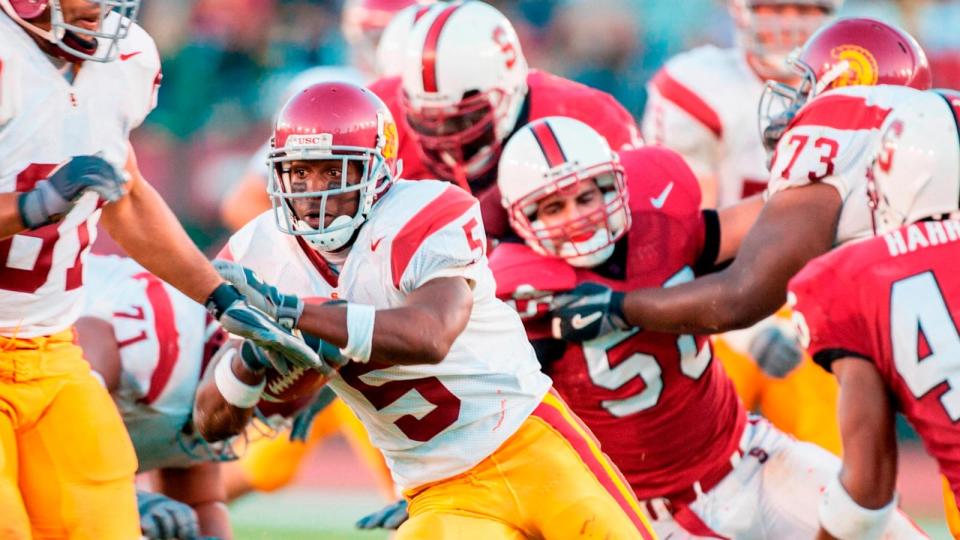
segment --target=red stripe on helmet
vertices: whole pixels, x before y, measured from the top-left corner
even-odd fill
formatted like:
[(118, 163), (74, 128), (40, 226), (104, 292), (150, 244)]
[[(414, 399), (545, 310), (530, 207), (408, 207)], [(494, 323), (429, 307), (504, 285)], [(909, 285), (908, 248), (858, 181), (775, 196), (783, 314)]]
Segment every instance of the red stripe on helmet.
[(455, 10), (459, 8), (462, 4), (453, 4), (444, 9), (434, 20), (429, 28), (425, 39), (422, 57), (422, 79), (424, 91), (429, 92), (437, 92), (436, 59), (436, 52), (437, 46), (441, 32), (445, 24)]
[(566, 162), (567, 160), (564, 153), (554, 132), (547, 121), (535, 123), (531, 126), (532, 132), (544, 155), (550, 168), (558, 166)]
[(420, 20), (422, 16), (429, 12), (432, 7), (431, 5), (424, 5), (419, 7), (416, 12), (413, 20), (414, 24)]

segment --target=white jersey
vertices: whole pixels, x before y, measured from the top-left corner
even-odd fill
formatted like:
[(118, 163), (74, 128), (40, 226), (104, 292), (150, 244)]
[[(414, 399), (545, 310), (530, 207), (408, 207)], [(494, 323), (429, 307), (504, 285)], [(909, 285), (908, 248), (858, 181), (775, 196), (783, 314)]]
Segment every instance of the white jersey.
[(194, 398), (202, 373), (221, 331), (203, 307), (147, 271), (130, 258), (90, 255), (85, 268), (86, 296), (81, 315), (101, 319), (112, 326), (120, 354), (121, 374), (119, 386), (113, 394), (138, 456), (140, 471), (166, 467), (181, 467), (217, 458), (219, 449), (207, 445), (199, 437), (183, 433), (192, 413)]
[[(84, 62), (72, 85), (24, 30), (9, 17), (0, 16), (0, 193), (29, 190), (55, 167), (74, 156), (98, 154), (120, 169), (127, 161), (129, 132), (140, 124), (153, 107), (160, 76), (160, 64), (155, 44), (141, 27), (132, 25), (126, 38), (120, 41), (118, 59), (110, 63)], [(0, 335), (27, 337), (52, 334), (68, 328), (77, 317), (81, 301), (82, 265), (96, 234), (98, 197), (91, 193), (84, 196), (60, 223), (21, 233), (0, 242)]]
[(647, 86), (649, 97), (642, 123), (643, 137), (649, 143), (662, 144), (680, 153), (698, 177), (714, 174), (718, 183), (718, 207), (723, 207), (737, 202), (747, 196), (763, 191), (768, 177), (765, 154), (758, 128), (758, 104), (765, 85), (750, 67), (742, 50), (734, 48), (722, 49), (712, 46), (703, 46), (679, 55), (667, 62)]
[(843, 200), (834, 244), (865, 238), (873, 235), (872, 214), (868, 203), (867, 186), (867, 172), (871, 165), (881, 137), (880, 129), (886, 117), (897, 104), (913, 100), (929, 99), (943, 101), (940, 95), (900, 86), (853, 86), (828, 91), (812, 100), (799, 111), (778, 143), (771, 169), (768, 191), (770, 195), (789, 188), (821, 182), (835, 187)]
[(494, 452), (516, 430), (540, 402), (552, 383), (541, 371), (517, 313), (495, 298), (495, 284), (485, 256), (486, 241), (477, 201), (466, 192), (443, 181), (396, 181), (378, 202), (358, 235), (337, 278), (330, 280), (330, 271), (293, 237), (277, 231), (271, 210), (249, 223), (231, 239), (227, 256), (257, 271), (266, 281), (277, 284), (284, 292), (307, 296), (331, 296), (384, 309), (401, 307), (407, 295), (430, 280), (442, 276), (464, 276), (472, 284), (473, 306), (469, 322), (443, 361), (435, 365), (381, 367), (374, 364), (350, 364), (328, 383), (355, 412), (369, 431), (373, 444), (382, 451), (398, 486), (408, 489), (465, 472)]

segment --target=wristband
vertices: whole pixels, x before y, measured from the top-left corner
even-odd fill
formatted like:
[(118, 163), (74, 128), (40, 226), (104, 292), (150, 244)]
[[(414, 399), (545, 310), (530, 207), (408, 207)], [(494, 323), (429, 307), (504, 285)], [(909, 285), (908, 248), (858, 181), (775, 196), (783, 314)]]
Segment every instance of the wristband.
[(350, 303), (347, 306), (347, 319), (348, 341), (346, 346), (340, 350), (342, 354), (357, 362), (364, 363), (369, 361), (372, 351), (372, 343), (376, 309), (370, 305)]
[(819, 507), (819, 521), (821, 526), (833, 536), (841, 540), (853, 539), (862, 540), (875, 540), (881, 537), (897, 505), (897, 499), (896, 494), (886, 506), (878, 509), (869, 509), (861, 506), (851, 498), (849, 494), (841, 484), (838, 476), (834, 476), (828, 483), (823, 493)]
[(210, 294), (204, 304), (207, 310), (215, 319), (219, 320), (225, 310), (231, 306), (235, 301), (244, 299), (237, 288), (231, 284), (223, 282), (214, 289)]
[(231, 365), (236, 353), (236, 349), (231, 349), (224, 354), (215, 369), (214, 373), (216, 386), (226, 402), (235, 407), (242, 409), (248, 409), (254, 407), (259, 401), (266, 382), (266, 377), (262, 379), (260, 383), (254, 386), (244, 383), (234, 373)]

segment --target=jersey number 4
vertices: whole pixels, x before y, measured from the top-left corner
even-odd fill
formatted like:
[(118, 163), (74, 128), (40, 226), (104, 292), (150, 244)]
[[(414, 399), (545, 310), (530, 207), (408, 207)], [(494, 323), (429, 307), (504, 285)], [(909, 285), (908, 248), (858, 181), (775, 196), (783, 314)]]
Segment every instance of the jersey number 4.
[[(614, 366), (611, 362), (608, 353), (635, 334), (637, 330), (615, 332), (583, 344), (583, 351), (588, 367), (590, 377), (594, 384), (608, 390), (617, 390), (639, 376), (646, 386), (637, 393), (624, 398), (603, 401), (602, 405), (612, 416), (623, 417), (649, 409), (657, 404), (663, 389), (662, 368), (656, 357), (647, 353), (635, 352)], [(680, 359), (680, 368), (683, 375), (695, 380), (700, 378), (708, 366), (712, 357), (709, 345), (706, 341), (698, 352), (695, 338), (691, 335), (679, 335), (676, 344)], [(690, 267), (686, 267), (666, 281), (662, 286), (667, 287), (690, 281), (695, 277)]]
[[(24, 293), (34, 293), (48, 282), (53, 267), (55, 247), (60, 243), (62, 251), (72, 245), (76, 250), (76, 255), (72, 265), (66, 269), (65, 282), (65, 290), (74, 290), (82, 285), (82, 254), (89, 244), (90, 238), (89, 222), (85, 221), (80, 227), (67, 227), (62, 224), (52, 224), (30, 231), (21, 232), (0, 242), (0, 289)], [(22, 192), (31, 190), (38, 181), (46, 177), (56, 166), (48, 164), (32, 164), (17, 176), (16, 191)]]
[(945, 382), (948, 388), (940, 397), (940, 401), (949, 418), (955, 422), (960, 418), (960, 335), (948, 309), (942, 292), (933, 273), (929, 271), (896, 281), (891, 289), (890, 312), (891, 335), (894, 363), (897, 371), (913, 395), (919, 400)]

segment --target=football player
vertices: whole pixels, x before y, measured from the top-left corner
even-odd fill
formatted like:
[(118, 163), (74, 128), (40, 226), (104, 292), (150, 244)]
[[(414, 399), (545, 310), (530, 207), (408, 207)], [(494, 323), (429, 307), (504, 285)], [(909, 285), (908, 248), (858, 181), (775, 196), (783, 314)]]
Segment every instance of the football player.
[(616, 148), (640, 145), (639, 131), (632, 116), (608, 94), (544, 72), (529, 69), (516, 33), (510, 21), (491, 5), (476, 1), (441, 4), (422, 15), (415, 24), (408, 40), (400, 77), (380, 79), (369, 87), (387, 103), (397, 122), (404, 176), (409, 179), (434, 178), (453, 182), (469, 190), (479, 199), (488, 237), (499, 239), (509, 233), (509, 225), (500, 203), (496, 187), (496, 166), (501, 148), (514, 132), (531, 120), (554, 115), (564, 115), (579, 119), (593, 126)]
[[(503, 243), (490, 256), (499, 295), (519, 307), (532, 341), (558, 392), (594, 433), (630, 483), (660, 538), (810, 538), (816, 533), (819, 492), (839, 468), (839, 460), (813, 444), (796, 441), (759, 417), (748, 417), (721, 365), (713, 361), (709, 337), (612, 328), (591, 341), (569, 343), (552, 339), (548, 314), (551, 298), (586, 282), (602, 283), (619, 291), (644, 286), (671, 287), (713, 270), (716, 262), (730, 259), (740, 238), (761, 210), (759, 201), (719, 211), (700, 209), (700, 193), (695, 176), (679, 155), (664, 148), (650, 147), (614, 153), (598, 133), (579, 121), (558, 116), (532, 122), (513, 136), (501, 155), (498, 182), (511, 223), (526, 244)], [(902, 516), (890, 528), (887, 538), (915, 538), (918, 534)]]
[[(834, 374), (841, 385), (840, 418), (844, 446), (843, 469), (828, 485), (820, 505), (821, 539), (876, 538), (896, 505), (897, 454), (894, 415), (899, 410), (916, 429), (930, 454), (935, 457), (955, 496), (960, 493), (960, 427), (960, 401), (957, 387), (960, 375), (960, 339), (956, 321), (960, 319), (960, 285), (955, 274), (960, 247), (960, 147), (960, 93), (946, 92), (939, 96), (902, 102), (885, 118), (881, 141), (873, 150), (866, 197), (849, 200), (871, 215), (877, 238), (844, 246), (810, 262), (788, 285), (800, 333), (816, 362)], [(956, 502), (947, 514), (957, 516)]]
[(105, 389), (91, 375), (71, 330), (83, 295), (83, 266), (99, 221), (119, 244), (147, 268), (211, 310), (229, 330), (255, 339), (266, 347), (287, 348), (297, 364), (312, 365), (318, 356), (259, 312), (248, 307), (235, 288), (223, 282), (184, 231), (163, 200), (141, 176), (127, 137), (153, 107), (161, 70), (154, 41), (134, 21), (140, 0), (0, 0), (0, 250), (0, 453), (0, 530), (6, 538), (54, 537), (129, 538), (139, 535), (133, 485), (136, 459), (123, 425)]
[[(398, 530), (398, 538), (569, 538), (571, 534), (602, 538), (653, 538), (633, 494), (587, 430), (550, 388), (550, 379), (543, 374), (516, 314), (495, 297), (495, 285), (485, 257), (486, 241), (477, 201), (462, 189), (444, 182), (394, 180), (397, 152), (396, 128), (388, 108), (370, 90), (339, 83), (318, 84), (291, 99), (280, 113), (273, 139), (271, 196), (276, 210), (262, 215), (231, 237), (228, 254), (237, 262), (221, 265), (221, 272), (244, 287), (268, 291), (272, 302), (262, 306), (286, 325), (301, 329), (323, 354), (330, 386), (360, 417), (410, 503), (410, 519)], [(219, 436), (247, 412), (263, 387), (263, 364), (236, 356), (221, 378), (201, 388), (195, 412), (197, 425), (204, 437)], [(256, 275), (299, 295), (340, 299), (340, 304), (305, 305), (297, 296), (279, 294)]]
[[(148, 538), (194, 538), (200, 533), (226, 540), (232, 537), (218, 462), (234, 457), (221, 445), (209, 445), (193, 431), (190, 417), (195, 393), (202, 375), (214, 354), (226, 340), (226, 335), (201, 306), (145, 270), (133, 260), (114, 256), (90, 255), (85, 266), (87, 297), (76, 325), (78, 341), (96, 376), (101, 379), (116, 403), (137, 455), (139, 473), (154, 471), (162, 492), (188, 505), (186, 509), (175, 507), (167, 513), (173, 518), (165, 522), (143, 512), (141, 516), (141, 529)], [(155, 501), (150, 509), (158, 510)]]
[[(777, 92), (792, 101), (791, 117), (773, 155), (768, 199), (757, 220), (744, 239), (733, 263), (722, 271), (675, 287), (638, 289), (625, 294), (607, 291), (572, 294), (579, 297), (556, 311), (554, 323), (558, 334), (569, 340), (592, 339), (603, 326), (612, 324), (658, 331), (708, 333), (746, 327), (773, 313), (786, 302), (786, 284), (808, 261), (844, 241), (872, 234), (870, 215), (857, 202), (866, 195), (867, 160), (885, 117), (899, 104), (915, 99), (942, 99), (937, 95), (916, 90), (930, 88), (930, 74), (924, 54), (914, 39), (901, 30), (871, 19), (844, 19), (822, 29), (813, 36), (792, 64), (803, 72), (800, 88), (777, 87)], [(573, 328), (570, 319), (600, 312), (591, 324)]]
[[(767, 79), (796, 85), (799, 76), (785, 62), (789, 53), (803, 45), (813, 32), (839, 10), (843, 0), (730, 0), (727, 5), (736, 24), (737, 46), (723, 49), (708, 44), (672, 58), (647, 85), (649, 96), (642, 127), (645, 140), (672, 148), (681, 154), (699, 178), (705, 207), (721, 208), (765, 189), (769, 175), (766, 156), (758, 130), (758, 104)], [(714, 337), (715, 354), (730, 375), (746, 408), (759, 410), (780, 429), (840, 454), (839, 430), (835, 421), (837, 384), (797, 350), (784, 355), (780, 349), (768, 346), (792, 337), (788, 316), (780, 313), (751, 328)]]
[[(344, 6), (342, 17), (342, 31), (350, 44), (354, 62), (353, 66), (332, 67), (328, 66), (318, 66), (302, 72), (289, 83), (280, 104), (286, 101), (289, 97), (315, 83), (335, 80), (360, 84), (376, 78), (394, 75), (400, 65), (391, 64), (389, 60), (404, 43), (414, 20), (427, 11), (433, 4), (432, 0), (349, 0)], [(230, 230), (236, 230), (272, 206), (265, 190), (269, 180), (269, 169), (266, 165), (270, 141), (266, 141), (250, 158), (246, 171), (237, 186), (221, 201), (220, 212), (222, 221)], [(397, 24), (387, 26), (395, 16), (401, 19)], [(383, 54), (378, 45), (385, 39)], [(374, 49), (377, 56), (374, 64)]]

